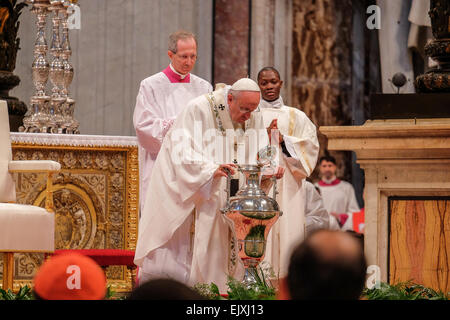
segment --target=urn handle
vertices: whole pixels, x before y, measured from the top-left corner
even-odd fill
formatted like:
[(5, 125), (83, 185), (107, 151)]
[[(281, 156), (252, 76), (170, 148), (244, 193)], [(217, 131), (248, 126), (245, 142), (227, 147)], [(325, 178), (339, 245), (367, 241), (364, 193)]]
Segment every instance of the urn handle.
[(226, 183), (226, 189), (223, 191), (225, 191), (227, 196), (226, 199), (226, 204), (225, 208), (220, 209), (220, 210), (224, 215), (228, 210), (231, 190), (231, 172), (226, 168), (223, 169), (227, 172)]

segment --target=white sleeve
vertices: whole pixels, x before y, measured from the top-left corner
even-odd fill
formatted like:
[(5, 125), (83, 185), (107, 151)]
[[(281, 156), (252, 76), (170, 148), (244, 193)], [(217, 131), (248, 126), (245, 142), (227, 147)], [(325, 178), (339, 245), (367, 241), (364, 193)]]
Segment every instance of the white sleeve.
[(330, 224), (330, 216), (324, 207), (322, 198), (315, 188), (311, 183), (304, 181), (305, 195), (305, 220), (306, 230), (307, 234), (314, 230), (321, 229), (328, 229)]
[(359, 212), (360, 210), (356, 197), (354, 188), (353, 187), (350, 183), (349, 186), (348, 195), (349, 199), (347, 212), (350, 213)]
[[(309, 176), (315, 168), (319, 151), (319, 144), (315, 125), (311, 121), (305, 114), (297, 110), (295, 112), (295, 126), (292, 135), (293, 136), (285, 135), (283, 137), (286, 147), (290, 154), (297, 162), (296, 166), (298, 166), (300, 170), (304, 172), (305, 177)], [(290, 112), (290, 117), (292, 116)]]
[(137, 96), (133, 119), (133, 123), (136, 131), (136, 135), (140, 145), (145, 149), (152, 154), (157, 154), (159, 151), (164, 137), (174, 122), (175, 118), (164, 119), (161, 114), (161, 106), (158, 105), (154, 96), (154, 89), (143, 82), (141, 82), (139, 92)]
[(347, 193), (348, 200), (347, 211), (348, 217), (346, 221), (342, 227), (341, 230), (345, 231), (348, 230), (353, 230), (353, 213), (361, 211), (358, 204), (356, 198), (355, 192), (353, 186), (350, 184), (348, 184)]

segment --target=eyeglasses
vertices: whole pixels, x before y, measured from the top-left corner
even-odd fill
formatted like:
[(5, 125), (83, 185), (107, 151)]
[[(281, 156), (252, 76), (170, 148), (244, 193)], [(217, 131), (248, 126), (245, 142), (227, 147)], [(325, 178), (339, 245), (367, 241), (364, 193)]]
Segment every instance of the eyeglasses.
[(187, 59), (195, 60), (199, 57), (196, 55), (180, 55), (176, 53), (174, 54), (176, 55), (183, 60), (189, 60)]
[(260, 111), (259, 106), (258, 104), (258, 107), (256, 109), (252, 110), (245, 108), (241, 108), (240, 106), (239, 110), (241, 113), (245, 113), (258, 112)]

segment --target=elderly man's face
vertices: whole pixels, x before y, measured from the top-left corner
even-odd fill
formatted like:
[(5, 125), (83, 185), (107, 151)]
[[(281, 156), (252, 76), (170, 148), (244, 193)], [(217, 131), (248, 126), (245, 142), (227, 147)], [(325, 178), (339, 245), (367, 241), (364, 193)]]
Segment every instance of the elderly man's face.
[(168, 55), (171, 61), (173, 68), (179, 73), (184, 75), (190, 72), (194, 68), (197, 57), (197, 50), (196, 43), (194, 38), (182, 39), (178, 40), (177, 45), (177, 54), (169, 50)]
[(332, 162), (324, 160), (320, 163), (320, 167), (319, 168), (321, 176), (326, 178), (327, 179), (331, 179), (336, 173), (336, 165)]
[(231, 118), (234, 122), (243, 123), (249, 119), (251, 115), (251, 113), (257, 109), (260, 101), (260, 93), (255, 91), (240, 91), (236, 97), (234, 97), (230, 94), (228, 94), (228, 102), (230, 113)]

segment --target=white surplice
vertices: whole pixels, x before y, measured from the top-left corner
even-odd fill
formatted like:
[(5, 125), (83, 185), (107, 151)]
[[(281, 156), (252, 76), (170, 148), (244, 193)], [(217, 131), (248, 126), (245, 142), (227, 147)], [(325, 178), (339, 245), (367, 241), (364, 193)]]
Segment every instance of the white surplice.
[[(230, 249), (230, 239), (232, 235), (229, 225), (219, 210), (226, 205), (226, 178), (212, 178), (220, 163), (231, 163), (231, 159), (223, 159), (214, 145), (223, 137), (223, 128), (227, 134), (235, 131), (229, 112), (226, 97), (229, 86), (190, 101), (187, 107), (182, 110), (164, 140), (153, 168), (152, 174), (146, 194), (146, 200), (140, 221), (137, 245), (134, 262), (140, 267), (139, 282), (153, 278), (170, 277), (188, 284), (215, 282), (221, 292), (226, 292), (227, 274), (241, 280), (244, 271), (242, 263), (236, 256), (237, 252)], [(256, 163), (256, 154), (260, 147), (268, 146), (268, 138), (260, 112), (254, 111), (245, 124), (245, 135), (253, 129), (258, 129), (258, 142), (255, 147), (248, 148), (248, 163)], [(236, 141), (232, 139), (224, 143), (232, 154), (232, 158), (236, 158), (235, 143), (239, 145), (247, 140), (243, 134)]]
[(347, 214), (348, 218), (340, 229), (344, 231), (349, 230), (353, 230), (353, 213), (360, 211), (353, 186), (349, 183), (338, 179), (333, 179), (335, 180), (327, 182), (322, 180), (315, 184), (320, 190), (326, 210), (330, 213)]
[(277, 181), (277, 186), (279, 193), (276, 198), (283, 213), (278, 222), (274, 224), (269, 234), (264, 262), (270, 264), (276, 277), (284, 277), (287, 273), (289, 260), (293, 247), (305, 238), (305, 190), (302, 186), (304, 179), (310, 175), (314, 169), (317, 161), (319, 146), (315, 126), (305, 113), (295, 108), (285, 106), (281, 97), (271, 103), (261, 99), (260, 106), (266, 129), (273, 119), (277, 119), (278, 128), (283, 137), (287, 149), (291, 157), (287, 157), (284, 153), (280, 152), (279, 165), (286, 168), (283, 178)]
[(176, 77), (185, 78), (177, 74), (170, 65), (163, 71), (149, 77), (141, 81), (139, 92), (137, 96), (133, 119), (134, 126), (139, 144), (140, 198), (140, 209), (142, 210), (146, 192), (146, 188), (149, 183), (152, 169), (162, 143), (164, 137), (175, 119), (182, 109), (186, 107), (189, 100), (193, 99), (201, 95), (212, 91), (212, 87), (206, 80), (189, 73), (190, 82), (175, 82)]

